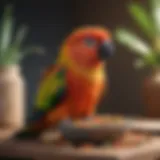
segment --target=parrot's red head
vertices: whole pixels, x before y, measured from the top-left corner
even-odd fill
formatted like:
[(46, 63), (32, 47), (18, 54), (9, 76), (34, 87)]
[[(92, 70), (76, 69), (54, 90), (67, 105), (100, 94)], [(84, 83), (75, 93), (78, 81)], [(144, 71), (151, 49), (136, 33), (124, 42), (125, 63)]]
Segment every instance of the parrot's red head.
[(113, 54), (113, 47), (111, 39), (111, 36), (109, 32), (103, 28), (99, 27), (86, 27), (75, 30), (65, 41), (65, 46), (67, 46), (67, 52), (68, 56), (80, 66), (84, 68), (92, 68), (102, 63)]

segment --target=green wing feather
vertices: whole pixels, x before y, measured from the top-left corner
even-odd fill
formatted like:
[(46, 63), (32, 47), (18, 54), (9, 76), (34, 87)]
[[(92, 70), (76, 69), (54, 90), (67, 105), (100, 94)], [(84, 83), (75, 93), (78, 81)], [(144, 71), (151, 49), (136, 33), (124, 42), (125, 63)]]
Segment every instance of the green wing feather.
[(42, 77), (42, 80), (38, 89), (35, 106), (35, 111), (33, 115), (34, 118), (32, 119), (36, 120), (40, 119), (43, 115), (51, 109), (55, 108), (56, 110), (57, 104), (58, 104), (62, 101), (66, 94), (66, 82), (65, 73), (66, 73), (64, 69), (60, 67), (55, 66), (53, 69), (48, 71), (49, 73), (44, 77)]
[(56, 66), (52, 67), (50, 67), (46, 70), (47, 74), (43, 75), (38, 89), (36, 98), (35, 103), (35, 110), (32, 116), (29, 120), (29, 124), (27, 128), (23, 131), (17, 134), (16, 137), (19, 139), (29, 139), (37, 137), (40, 134), (41, 130), (35, 131), (30, 130), (30, 125), (34, 124), (34, 122), (41, 121), (47, 112), (48, 112), (52, 109), (56, 109), (56, 108), (60, 102), (61, 103), (65, 97), (66, 93), (66, 84), (65, 77), (66, 73), (64, 69), (60, 67)]

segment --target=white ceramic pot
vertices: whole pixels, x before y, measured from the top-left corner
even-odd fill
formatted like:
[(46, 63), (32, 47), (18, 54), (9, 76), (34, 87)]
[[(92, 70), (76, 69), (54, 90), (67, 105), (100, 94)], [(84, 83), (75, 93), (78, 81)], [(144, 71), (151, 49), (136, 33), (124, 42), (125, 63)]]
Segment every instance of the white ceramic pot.
[(14, 66), (0, 67), (0, 129), (2, 125), (4, 127), (10, 126), (11, 127), (16, 127), (21, 128), (24, 126), (25, 118), (25, 90), (24, 81), (23, 77), (20, 72), (20, 67), (17, 65), (12, 65)]

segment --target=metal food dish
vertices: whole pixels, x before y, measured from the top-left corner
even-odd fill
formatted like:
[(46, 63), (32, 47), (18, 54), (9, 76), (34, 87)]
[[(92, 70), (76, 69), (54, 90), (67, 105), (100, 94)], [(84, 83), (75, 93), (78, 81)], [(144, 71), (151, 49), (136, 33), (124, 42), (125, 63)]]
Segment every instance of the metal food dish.
[(123, 133), (126, 129), (127, 123), (123, 117), (113, 116), (97, 116), (90, 119), (83, 120), (79, 121), (75, 121), (74, 124), (72, 121), (68, 120), (63, 121), (59, 126), (60, 126), (59, 128), (65, 138), (73, 142), (82, 142), (80, 143), (87, 142), (100, 143), (104, 141), (104, 139), (111, 137), (118, 134), (119, 135)]
[(127, 130), (137, 131), (150, 133), (153, 134), (160, 134), (160, 120), (150, 120), (142, 118), (130, 118), (121, 116), (111, 115), (99, 115), (101, 116), (96, 116), (90, 119), (87, 119), (73, 122), (69, 120), (63, 121), (60, 125), (60, 130), (65, 138), (73, 142), (99, 142), (97, 143), (102, 142), (107, 138), (118, 134), (119, 135), (123, 133)]

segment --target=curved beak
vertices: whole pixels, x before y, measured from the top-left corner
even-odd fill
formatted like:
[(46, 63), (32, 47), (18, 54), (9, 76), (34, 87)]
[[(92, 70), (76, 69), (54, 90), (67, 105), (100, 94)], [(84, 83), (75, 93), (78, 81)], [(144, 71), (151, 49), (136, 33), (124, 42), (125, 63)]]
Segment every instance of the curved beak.
[(99, 51), (98, 55), (99, 53), (99, 57), (101, 60), (105, 60), (112, 56), (113, 56), (114, 52), (114, 47), (112, 42), (110, 41), (103, 41), (103, 42), (99, 47)]

